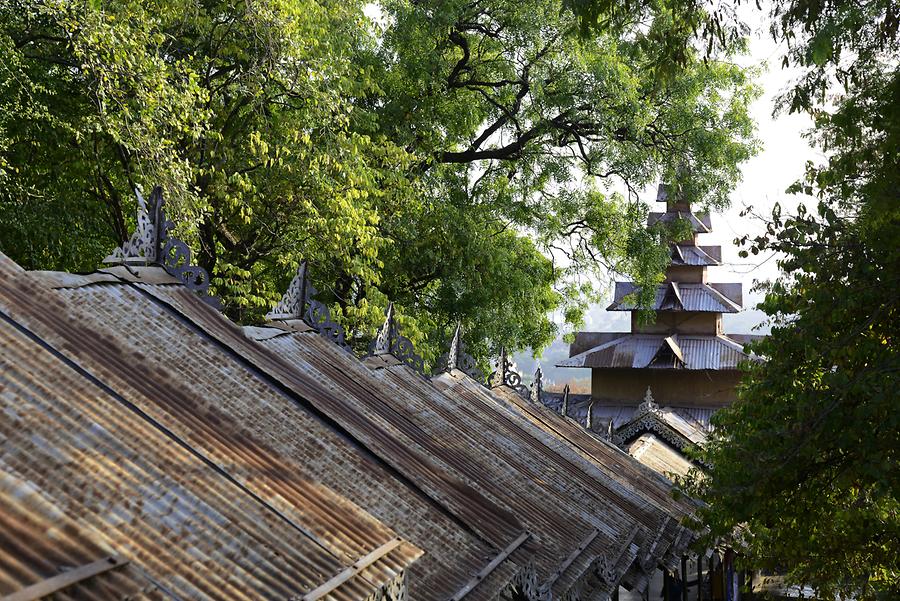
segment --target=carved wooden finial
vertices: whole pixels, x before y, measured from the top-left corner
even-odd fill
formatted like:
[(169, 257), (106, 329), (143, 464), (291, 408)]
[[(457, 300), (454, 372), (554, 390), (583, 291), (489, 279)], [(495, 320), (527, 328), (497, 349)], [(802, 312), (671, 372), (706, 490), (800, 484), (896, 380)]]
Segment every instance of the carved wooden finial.
[(530, 392), (530, 400), (536, 404), (542, 404), (542, 371), (539, 363), (534, 375), (534, 380)]
[(104, 259), (104, 263), (124, 265), (159, 265), (170, 275), (180, 280), (184, 286), (199, 293), (204, 301), (218, 309), (220, 305), (219, 299), (209, 294), (210, 277), (205, 269), (191, 263), (191, 250), (183, 241), (168, 235), (175, 225), (166, 219), (164, 208), (164, 200), (161, 186), (155, 186), (147, 202), (136, 189), (138, 205), (137, 228), (129, 240), (125, 242)]
[(378, 334), (369, 346), (369, 356), (376, 356), (389, 354), (420, 373), (424, 376), (424, 360), (417, 354), (411, 341), (400, 334), (396, 323), (394, 305), (390, 301), (385, 313), (385, 321)]
[(643, 402), (638, 406), (638, 413), (654, 412), (658, 410), (659, 406), (654, 400), (651, 390), (650, 386), (648, 386), (646, 392)]
[(308, 268), (307, 261), (303, 260), (289, 286), (279, 302), (265, 317), (270, 320), (277, 320), (306, 319), (307, 308), (309, 303), (310, 294), (308, 278)]

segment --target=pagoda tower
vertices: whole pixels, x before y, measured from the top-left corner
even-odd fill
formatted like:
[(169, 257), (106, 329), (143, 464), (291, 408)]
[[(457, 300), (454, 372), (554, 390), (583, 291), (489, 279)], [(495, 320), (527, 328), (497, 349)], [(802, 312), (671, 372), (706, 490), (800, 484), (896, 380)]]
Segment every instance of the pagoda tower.
[(712, 231), (709, 214), (692, 212), (689, 202), (669, 197), (665, 184), (660, 186), (656, 202), (666, 202), (666, 211), (649, 214), (648, 224), (685, 219), (691, 226), (693, 234), (689, 239), (671, 245), (671, 265), (666, 269), (665, 281), (657, 287), (654, 307), (656, 319), (647, 324), (639, 323), (636, 307), (628, 301), (636, 288), (631, 282), (617, 282), (613, 301), (607, 311), (631, 311), (631, 328), (629, 332), (579, 332), (570, 348), (570, 358), (557, 365), (562, 367), (588, 368), (592, 370), (591, 385), (592, 402), (604, 405), (638, 405), (646, 394), (648, 385), (658, 403), (675, 407), (715, 409), (730, 404), (735, 398), (735, 388), (740, 378), (739, 363), (750, 358), (743, 346), (744, 336), (730, 336), (724, 333), (722, 315), (742, 310), (742, 283), (709, 283), (708, 269), (721, 264), (721, 246), (700, 246), (699, 237)]

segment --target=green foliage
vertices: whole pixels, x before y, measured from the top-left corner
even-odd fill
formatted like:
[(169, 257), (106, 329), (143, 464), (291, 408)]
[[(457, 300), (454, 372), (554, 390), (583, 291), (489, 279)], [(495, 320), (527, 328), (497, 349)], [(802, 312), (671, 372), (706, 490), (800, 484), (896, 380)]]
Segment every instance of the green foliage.
[[(64, 0), (15, 0), (0, 7), (0, 248), (28, 268), (90, 270), (129, 233), (134, 213), (133, 188), (162, 185), (180, 236), (189, 241), (231, 318), (255, 322), (275, 303), (300, 260), (309, 258), (315, 283), (360, 347), (379, 323), (388, 298), (396, 302), (403, 329), (430, 362), (441, 352), (457, 319), (462, 321), (481, 361), (499, 346), (540, 349), (554, 338), (553, 312), (575, 325), (597, 292), (590, 279), (616, 269), (645, 284), (659, 280), (670, 230), (646, 233), (635, 190), (662, 178), (680, 186), (696, 200), (720, 206), (738, 176), (737, 165), (755, 150), (747, 105), (755, 93), (746, 74), (727, 62), (699, 60), (675, 0), (603, 8), (606, 18), (586, 30), (560, 0), (414, 2), (391, 0), (382, 4), (382, 29), (363, 17), (363, 3), (326, 0), (162, 0), (77, 3)], [(722, 51), (737, 49), (736, 37)]]
[[(383, 4), (387, 23), (378, 53), (372, 60), (383, 97), (371, 101), (378, 131), (419, 158), (418, 182), (425, 207), (421, 219), (385, 220), (382, 224), (399, 252), (387, 256), (383, 289), (409, 309), (441, 315), (446, 338), (455, 319), (462, 318), (474, 336), (540, 349), (556, 334), (540, 313), (553, 308), (575, 326), (598, 291), (588, 282), (624, 272), (646, 287), (659, 281), (667, 260), (665, 243), (675, 237), (674, 231), (645, 232), (645, 209), (634, 191), (664, 178), (699, 203), (722, 206), (739, 174), (736, 166), (755, 150), (747, 107), (756, 92), (745, 72), (726, 62), (701, 61), (688, 46), (676, 78), (660, 76), (658, 47), (648, 43), (637, 15), (652, 23), (650, 31), (664, 31), (672, 21), (671, 5), (635, 8), (627, 19), (582, 35), (577, 18), (558, 2), (543, 0), (474, 2), (392, 0)], [(494, 242), (510, 233), (532, 239), (513, 246)], [(518, 316), (518, 325), (497, 323), (502, 315)], [(500, 327), (516, 335), (493, 337)]]
[(716, 415), (717, 428), (703, 458), (713, 467), (706, 478), (693, 482), (693, 490), (709, 503), (702, 514), (715, 535), (730, 535), (738, 526), (749, 565), (784, 570), (793, 582), (814, 586), (820, 598), (895, 599), (900, 595), (900, 422), (897, 410), (897, 386), (900, 363), (900, 121), (897, 34), (898, 6), (889, 2), (810, 2), (802, 1), (776, 3), (774, 33), (791, 43), (785, 61), (804, 70), (783, 99), (782, 107), (810, 112), (816, 125), (810, 135), (829, 154), (826, 163), (809, 164), (805, 178), (790, 190), (818, 196), (815, 212), (801, 205), (796, 215), (786, 217), (776, 205), (764, 235), (749, 241), (744, 253), (779, 252), (783, 276), (767, 286), (762, 306), (773, 326), (771, 335), (754, 348), (766, 361), (750, 366), (736, 405)]

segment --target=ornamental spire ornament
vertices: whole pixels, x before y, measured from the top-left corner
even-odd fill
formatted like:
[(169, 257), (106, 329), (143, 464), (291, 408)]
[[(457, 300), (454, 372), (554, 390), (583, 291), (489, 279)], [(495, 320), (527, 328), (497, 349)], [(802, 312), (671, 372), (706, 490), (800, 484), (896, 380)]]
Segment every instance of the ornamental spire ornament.
[(302, 320), (324, 337), (333, 342), (346, 351), (352, 353), (352, 349), (346, 341), (344, 328), (330, 317), (330, 309), (323, 303), (313, 297), (318, 293), (314, 286), (309, 282), (307, 261), (303, 260), (282, 299), (265, 317), (270, 321), (281, 321)]
[(271, 311), (266, 314), (266, 319), (273, 320), (305, 320), (310, 295), (308, 289), (308, 266), (307, 261), (303, 260), (300, 265), (288, 288), (277, 305)]
[(585, 428), (590, 431), (593, 430), (593, 418), (594, 400), (591, 400), (588, 406), (585, 421)]
[(542, 404), (542, 371), (539, 363), (534, 375), (534, 380), (530, 392), (530, 400), (534, 403), (539, 405)]
[(396, 323), (394, 305), (390, 302), (386, 310), (384, 323), (369, 348), (369, 356), (376, 356), (389, 354), (418, 372), (424, 375), (424, 360), (417, 354), (411, 341), (400, 334)]
[(642, 403), (638, 405), (637, 413), (644, 413), (655, 412), (659, 410), (659, 406), (654, 400), (651, 390), (650, 386), (648, 386)]
[(465, 352), (465, 345), (462, 339), (462, 330), (461, 323), (457, 322), (456, 328), (452, 337), (449, 352), (438, 359), (437, 364), (439, 367), (437, 372), (451, 372), (455, 369), (459, 370), (480, 383), (484, 384), (484, 375), (482, 371), (478, 369), (476, 360), (472, 356)]
[(137, 227), (129, 240), (125, 242), (104, 259), (104, 263), (116, 265), (159, 265), (168, 273), (181, 281), (184, 286), (199, 293), (204, 301), (216, 308), (220, 308), (220, 301), (208, 292), (210, 277), (205, 268), (191, 264), (191, 251), (183, 241), (168, 235), (174, 227), (173, 222), (167, 220), (163, 209), (164, 200), (161, 186), (155, 186), (146, 202), (139, 190), (135, 190), (138, 204)]
[(496, 371), (491, 376), (489, 382), (491, 387), (494, 388), (505, 385), (511, 387), (525, 399), (529, 399), (529, 391), (522, 383), (522, 376), (513, 369), (513, 365), (508, 359), (505, 347), (501, 347)]
[(561, 415), (568, 418), (569, 402), (570, 388), (568, 384), (566, 384), (563, 390), (561, 408)]

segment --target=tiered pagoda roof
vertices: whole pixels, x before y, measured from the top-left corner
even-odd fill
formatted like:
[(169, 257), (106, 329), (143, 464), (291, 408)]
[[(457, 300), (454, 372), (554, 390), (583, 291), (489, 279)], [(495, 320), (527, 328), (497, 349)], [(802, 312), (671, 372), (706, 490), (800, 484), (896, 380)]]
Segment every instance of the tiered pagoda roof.
[[(712, 232), (709, 214), (693, 212), (688, 202), (670, 197), (665, 185), (660, 185), (657, 202), (666, 202), (666, 211), (649, 213), (648, 226), (658, 222), (673, 222), (679, 219), (687, 220), (692, 227), (692, 238), (671, 245), (671, 262), (664, 282), (658, 286), (653, 307), (657, 318), (652, 324), (640, 324), (636, 318), (637, 308), (633, 301), (637, 288), (632, 282), (616, 282), (613, 302), (607, 307), (607, 311), (628, 311), (633, 313), (631, 332), (608, 334), (586, 349), (577, 340), (572, 349), (580, 351), (557, 366), (599, 369), (736, 370), (741, 361), (749, 358), (742, 344), (723, 333), (722, 314), (742, 311), (742, 283), (710, 283), (707, 279), (707, 269), (721, 264), (721, 246), (702, 246), (698, 244), (699, 235)], [(586, 338), (593, 333), (580, 333), (579, 337)]]

